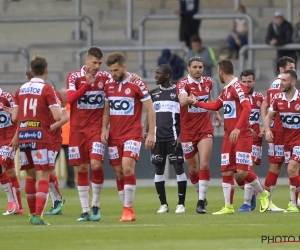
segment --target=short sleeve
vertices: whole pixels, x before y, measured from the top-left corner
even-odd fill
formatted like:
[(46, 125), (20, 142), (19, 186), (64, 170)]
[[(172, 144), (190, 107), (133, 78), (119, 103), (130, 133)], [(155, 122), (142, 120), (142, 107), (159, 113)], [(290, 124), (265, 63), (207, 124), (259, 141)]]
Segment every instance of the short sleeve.
[(46, 84), (43, 90), (43, 95), (45, 96), (48, 107), (50, 108), (54, 106), (58, 106), (57, 99), (58, 99), (57, 95), (56, 95), (54, 90), (51, 86)]
[(67, 91), (76, 91), (76, 78), (77, 80), (76, 72), (72, 72), (68, 74), (66, 81), (66, 87)]
[(179, 97), (181, 94), (188, 94), (186, 83), (186, 81), (179, 81), (177, 84), (176, 88), (176, 92)]
[(276, 113), (278, 111), (277, 102), (275, 98), (273, 98), (270, 105), (269, 110), (272, 112)]
[(145, 82), (139, 80), (137, 83), (138, 87), (138, 95), (141, 102), (147, 101), (147, 100), (151, 99), (149, 90)]

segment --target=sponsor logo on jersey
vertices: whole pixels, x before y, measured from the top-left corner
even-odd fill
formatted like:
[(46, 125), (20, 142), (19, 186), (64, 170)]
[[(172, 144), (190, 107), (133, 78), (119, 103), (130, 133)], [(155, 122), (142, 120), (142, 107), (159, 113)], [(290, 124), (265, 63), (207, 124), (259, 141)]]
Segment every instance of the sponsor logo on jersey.
[(38, 87), (31, 86), (27, 87), (21, 87), (20, 91), (19, 92), (20, 95), (25, 94), (41, 95), (42, 91), (42, 87)]
[(299, 161), (300, 155), (300, 146), (294, 146), (292, 152), (293, 156), (294, 154), (296, 159), (297, 158)]
[(175, 99), (176, 95), (175, 93), (170, 93), (170, 95), (171, 99)]
[(25, 150), (29, 150), (27, 149), (33, 150), (31, 149), (36, 149), (36, 143), (34, 142), (31, 142), (27, 143), (20, 143), (19, 145), (20, 149)]
[(241, 164), (248, 165), (252, 165), (252, 158), (250, 153), (244, 152), (238, 152), (240, 151), (236, 152), (236, 163)]
[[(188, 112), (191, 113), (200, 113), (207, 112), (207, 110), (203, 108), (192, 106), (194, 105), (189, 105), (188, 108)], [(195, 96), (196, 100), (202, 102), (207, 102), (209, 98), (209, 96), (207, 95), (204, 95), (200, 96)]]
[(285, 152), (284, 151), (285, 161), (286, 164), (289, 163), (290, 159), (291, 152), (289, 151)]
[(262, 155), (262, 147), (254, 145), (252, 145), (252, 156), (256, 158), (257, 159), (261, 159)]
[(104, 100), (105, 100), (103, 91), (88, 91), (78, 100), (77, 104), (77, 108), (80, 109), (94, 109), (103, 108), (104, 106)]
[(157, 112), (166, 112), (179, 113), (180, 111), (180, 107), (178, 102), (172, 101), (156, 101), (153, 103), (154, 109)]
[(133, 115), (134, 113), (134, 98), (126, 97), (109, 97), (110, 115)]
[(223, 103), (224, 115), (224, 119), (236, 118), (236, 106), (235, 101), (224, 101)]
[(275, 145), (274, 147), (275, 157), (283, 157), (284, 155), (284, 145)]
[(28, 164), (28, 160), (26, 155), (25, 152), (20, 152), (19, 156), (20, 154), (20, 165), (23, 166)]
[(108, 147), (108, 151), (109, 159), (118, 159), (119, 157), (117, 146), (112, 146), (114, 147)]
[(225, 166), (230, 164), (229, 157), (229, 153), (225, 153), (221, 154), (221, 165), (224, 166)]
[(183, 142), (181, 143), (182, 145), (183, 153), (186, 154), (191, 153), (194, 149), (192, 142)]
[(12, 125), (11, 118), (9, 114), (4, 111), (0, 111), (0, 128), (2, 128), (7, 127)]
[(92, 153), (97, 154), (104, 155), (105, 151), (105, 148), (103, 144), (99, 142), (93, 142), (92, 147)]
[(258, 109), (252, 109), (251, 113), (249, 117), (249, 123), (252, 125), (258, 123), (259, 123), (260, 114), (260, 110)]
[(20, 141), (25, 140), (41, 140), (42, 138), (42, 131), (36, 130), (26, 130), (24, 131), (19, 131), (19, 139)]
[[(49, 164), (48, 155), (48, 150), (46, 149), (41, 149), (37, 150), (32, 150), (31, 152), (33, 163), (39, 165), (44, 165)], [(52, 150), (51, 152), (53, 152)]]
[(280, 88), (280, 84), (278, 83), (273, 83), (270, 87), (270, 89), (279, 89)]
[(24, 121), (20, 121), (20, 126), (19, 126), (20, 128), (35, 127), (41, 127), (41, 123), (40, 121), (26, 120)]
[(124, 143), (124, 152), (127, 151), (131, 151), (132, 153), (132, 157), (135, 157), (135, 155), (139, 155), (141, 144), (142, 143), (137, 141), (131, 140), (129, 140)]
[(69, 159), (79, 159), (80, 157), (79, 149), (78, 146), (74, 146), (76, 147), (69, 147), (68, 153)]
[(294, 113), (284, 113), (280, 112), (280, 117), (282, 122), (282, 126), (286, 128), (295, 129), (296, 129), (300, 128), (300, 114)]

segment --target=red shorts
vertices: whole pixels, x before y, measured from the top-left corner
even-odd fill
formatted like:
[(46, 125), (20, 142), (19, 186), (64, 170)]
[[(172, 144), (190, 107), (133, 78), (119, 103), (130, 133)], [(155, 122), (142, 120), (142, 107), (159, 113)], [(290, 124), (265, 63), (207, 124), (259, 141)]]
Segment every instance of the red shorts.
[(51, 143), (52, 147), (52, 154), (50, 156), (50, 160), (51, 164), (53, 162), (55, 164), (58, 153), (60, 150), (62, 145), (62, 141), (56, 141), (58, 142), (53, 142)]
[(232, 171), (234, 171), (238, 169), (241, 170), (249, 171), (251, 169), (252, 165), (252, 158), (251, 156), (253, 140), (252, 136), (248, 136), (250, 137), (244, 137), (238, 138), (236, 142), (235, 143), (231, 143), (228, 138), (224, 138), (223, 141), (222, 145), (221, 164), (221, 172)]
[(0, 163), (5, 169), (6, 170), (10, 169), (15, 168), (14, 160), (14, 156), (15, 154), (12, 147), (6, 146), (8, 145), (4, 145), (0, 147)]
[(34, 148), (30, 149), (29, 148), (25, 149), (20, 148), (20, 163), (21, 167), (20, 170), (34, 169), (34, 170), (38, 171), (40, 170), (45, 171), (49, 171), (54, 170), (55, 166), (51, 159), (53, 151), (52, 150), (51, 144), (41, 143), (34, 143)]
[(287, 167), (289, 162), (291, 160), (297, 161), (296, 162), (300, 163), (300, 144), (296, 145), (286, 145), (284, 146), (285, 154), (285, 161)]
[(261, 165), (262, 153), (262, 141), (253, 141), (252, 148), (252, 161), (257, 165)]
[(273, 133), (274, 138), (273, 139), (273, 143), (268, 143), (268, 153), (269, 163), (275, 164), (279, 163), (283, 163), (285, 159), (284, 154), (284, 133), (282, 132), (272, 131)]
[(71, 132), (69, 140), (69, 162), (70, 166), (77, 166), (83, 164), (90, 163), (91, 160), (103, 161), (104, 157), (105, 150), (105, 146), (100, 142), (101, 136), (100, 129), (99, 127), (99, 131), (81, 132)]
[(122, 158), (125, 157), (133, 158), (136, 161), (138, 161), (140, 152), (141, 143), (141, 139), (136, 139), (128, 140), (130, 139), (126, 139), (122, 140), (109, 140), (108, 145), (108, 149), (109, 161), (112, 166), (122, 165)]
[(201, 140), (209, 138), (214, 139), (213, 131), (212, 133), (200, 133), (192, 135), (185, 136), (181, 138), (182, 140), (181, 144), (185, 158), (186, 159), (190, 159), (195, 156), (194, 155), (198, 153), (198, 150), (197, 145)]

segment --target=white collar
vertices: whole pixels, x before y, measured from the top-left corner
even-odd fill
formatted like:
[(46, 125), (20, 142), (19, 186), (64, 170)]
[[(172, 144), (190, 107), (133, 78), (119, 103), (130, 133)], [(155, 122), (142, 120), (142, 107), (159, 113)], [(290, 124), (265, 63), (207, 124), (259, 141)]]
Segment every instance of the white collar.
[(188, 75), (187, 79), (188, 77), (188, 83), (194, 83), (199, 84), (203, 83), (203, 79), (202, 76), (200, 82), (198, 82), (195, 80), (189, 75)]
[(2, 94), (3, 90), (0, 88), (0, 97)]
[(298, 91), (297, 88), (292, 99), (290, 100), (292, 101), (289, 101), (287, 100), (286, 95), (286, 93), (283, 93), (282, 97), (283, 98), (281, 99), (289, 102), (298, 100), (297, 99), (298, 95)]
[(233, 80), (226, 85), (225, 84), (224, 89), (226, 89), (232, 85), (239, 80), (238, 79), (236, 76)]
[(128, 81), (129, 83), (132, 78), (132, 75), (129, 74), (129, 76), (121, 82), (117, 82), (120, 84), (124, 84), (123, 85), (127, 83)]
[(31, 78), (29, 82), (33, 82), (31, 83), (35, 82), (44, 83), (44, 80), (40, 78), (36, 78), (35, 77)]
[(281, 75), (280, 73), (277, 77), (277, 79), (281, 79)]

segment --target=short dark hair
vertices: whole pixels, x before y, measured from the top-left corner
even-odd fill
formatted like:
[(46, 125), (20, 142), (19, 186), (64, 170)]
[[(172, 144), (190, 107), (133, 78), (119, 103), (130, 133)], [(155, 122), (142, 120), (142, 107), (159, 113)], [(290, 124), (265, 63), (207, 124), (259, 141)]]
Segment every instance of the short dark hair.
[(31, 72), (33, 76), (40, 76), (44, 75), (45, 72), (47, 68), (47, 62), (45, 58), (41, 56), (37, 55), (30, 61)]
[(242, 71), (240, 75), (240, 79), (244, 76), (245, 77), (253, 75), (251, 76), (253, 76), (253, 80), (255, 80), (255, 74), (253, 70), (251, 69), (246, 69)]
[(101, 49), (97, 47), (93, 46), (95, 47), (88, 48), (90, 49), (87, 51), (87, 57), (90, 56), (97, 57), (95, 58), (102, 59), (103, 57), (103, 53)]
[(223, 71), (223, 72), (228, 75), (232, 74), (230, 75), (234, 74), (234, 71), (232, 62), (230, 60), (226, 59), (227, 60), (223, 60), (218, 63), (218, 65), (219, 69)]
[(191, 44), (192, 42), (196, 42), (202, 44), (202, 39), (197, 35), (192, 35), (190, 39)]
[(126, 64), (125, 63), (125, 56), (120, 52), (113, 52), (115, 53), (111, 53), (107, 58), (106, 62), (107, 66), (109, 66), (113, 64), (118, 63), (120, 65)]
[(282, 73), (287, 74), (289, 74), (292, 79), (296, 81), (297, 81), (297, 75), (295, 71), (293, 70), (286, 70)]
[(192, 62), (196, 61), (199, 62), (203, 63), (202, 59), (200, 58), (202, 57), (197, 56), (193, 56), (195, 57), (192, 57), (189, 59), (187, 64), (189, 68), (191, 66)]
[(285, 66), (286, 67), (288, 63), (294, 63), (295, 65), (295, 60), (293, 58), (286, 56), (284, 56), (280, 58), (279, 59), (277, 62), (277, 70), (278, 74), (280, 72), (279, 68), (284, 68), (285, 70)]
[(25, 73), (28, 79), (29, 80), (30, 80), (34, 77), (33, 76), (31, 72), (30, 69), (25, 72)]
[(160, 68), (161, 68), (163, 73), (166, 75), (167, 74), (169, 74), (171, 79), (172, 77), (172, 67), (171, 69), (170, 65), (166, 64), (161, 64), (157, 67)]

